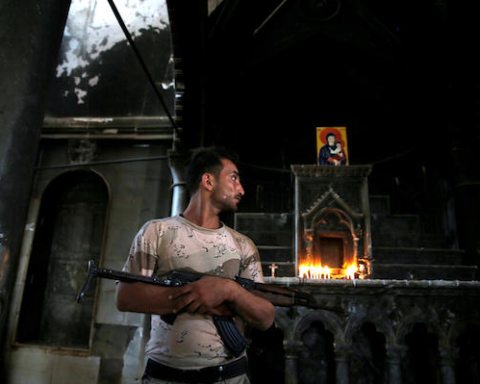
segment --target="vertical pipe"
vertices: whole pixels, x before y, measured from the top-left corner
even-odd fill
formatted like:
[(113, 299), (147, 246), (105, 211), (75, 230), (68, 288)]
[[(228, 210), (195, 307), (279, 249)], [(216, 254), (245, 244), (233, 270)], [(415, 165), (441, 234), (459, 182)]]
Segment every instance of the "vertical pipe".
[(173, 183), (172, 186), (172, 196), (171, 209), (170, 214), (173, 216), (182, 213), (186, 206), (187, 197), (187, 193), (185, 183), (185, 163), (186, 157), (180, 153), (173, 151), (169, 151), (169, 165), (172, 176)]

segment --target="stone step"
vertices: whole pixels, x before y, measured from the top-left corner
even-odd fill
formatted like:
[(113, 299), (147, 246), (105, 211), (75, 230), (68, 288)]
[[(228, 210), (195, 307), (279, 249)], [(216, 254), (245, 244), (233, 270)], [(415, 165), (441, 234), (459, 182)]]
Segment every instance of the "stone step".
[(412, 247), (423, 248), (451, 248), (449, 239), (445, 236), (440, 234), (429, 234), (416, 232), (414, 233), (403, 234), (399, 233), (395, 234), (387, 233), (380, 233), (372, 230), (372, 246), (377, 247)]
[(396, 264), (429, 265), (445, 265), (452, 266), (461, 265), (463, 256), (465, 252), (463, 250), (453, 249), (427, 248), (415, 248), (379, 247), (372, 247), (372, 258), (377, 262), (383, 264)]
[(374, 262), (372, 265), (372, 270), (373, 272), (371, 278), (376, 279), (416, 280), (461, 280), (470, 281), (475, 279), (478, 267), (474, 266), (465, 266), (427, 265), (399, 264), (378, 264)]
[(385, 234), (393, 236), (399, 233), (410, 234), (414, 235), (421, 233), (421, 226), (419, 216), (410, 214), (394, 215), (387, 216), (371, 214), (372, 239), (374, 233), (376, 236)]
[(419, 241), (419, 245), (420, 245), (426, 248), (451, 248), (451, 245), (452, 239), (442, 234), (428, 233), (421, 233)]

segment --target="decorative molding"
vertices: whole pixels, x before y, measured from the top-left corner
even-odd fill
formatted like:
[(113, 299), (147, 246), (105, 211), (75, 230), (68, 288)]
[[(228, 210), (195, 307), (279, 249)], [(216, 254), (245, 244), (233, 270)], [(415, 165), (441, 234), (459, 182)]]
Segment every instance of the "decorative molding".
[(318, 165), (312, 164), (300, 165), (296, 164), (292, 164), (291, 169), (295, 176), (300, 177), (307, 177), (316, 178), (325, 176), (336, 177), (343, 177), (347, 176), (352, 177), (366, 177), (370, 174), (372, 167), (371, 165), (360, 165), (338, 166)]
[(312, 217), (315, 217), (317, 212), (329, 207), (331, 208), (333, 204), (326, 204), (328, 197), (331, 197), (334, 202), (349, 215), (357, 219), (364, 217), (364, 214), (360, 212), (355, 212), (341, 197), (334, 189), (330, 186), (328, 190), (322, 194), (319, 198), (317, 198), (309, 208), (301, 214), (304, 220), (306, 228), (312, 228)]

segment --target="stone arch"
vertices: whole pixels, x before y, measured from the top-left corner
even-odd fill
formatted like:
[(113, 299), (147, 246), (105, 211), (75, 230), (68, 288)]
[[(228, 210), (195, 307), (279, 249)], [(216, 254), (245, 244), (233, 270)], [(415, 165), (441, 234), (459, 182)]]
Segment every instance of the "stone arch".
[(466, 331), (468, 326), (472, 325), (480, 328), (480, 318), (474, 317), (465, 317), (467, 318), (458, 319), (450, 328), (447, 337), (449, 347), (454, 347), (459, 336)]
[(299, 346), (296, 373), (299, 382), (304, 383), (312, 383), (316, 382), (329, 383), (335, 382), (336, 372), (336, 363), (337, 345), (343, 345), (343, 333), (340, 319), (335, 315), (326, 311), (318, 310), (309, 313), (301, 318), (295, 328), (293, 335)]
[(394, 330), (390, 321), (387, 317), (381, 316), (377, 316), (367, 313), (362, 313), (359, 315), (355, 315), (351, 317), (346, 325), (345, 330), (345, 340), (347, 344), (350, 344), (352, 339), (352, 335), (356, 332), (366, 323), (372, 323), (378, 331), (384, 335), (386, 345), (396, 345), (396, 339)]
[(445, 331), (441, 326), (438, 320), (438, 316), (436, 312), (430, 308), (421, 309), (416, 307), (409, 315), (405, 316), (398, 326), (396, 334), (396, 340), (397, 344), (402, 345), (404, 344), (404, 339), (408, 333), (412, 331), (414, 326), (418, 323), (424, 323), (427, 327), (428, 331), (438, 336), (439, 340), (444, 339)]
[(76, 169), (60, 172), (52, 177), (39, 187), (39, 192), (41, 202), (43, 202), (46, 196), (47, 192), (53, 188), (60, 183), (61, 183), (62, 179), (69, 178), (73, 178), (77, 175), (84, 174), (91, 174), (95, 178), (102, 184), (106, 191), (108, 197), (108, 201), (110, 204), (111, 192), (111, 186), (107, 178), (99, 171), (95, 169), (85, 169), (80, 168)]
[(299, 340), (302, 334), (309, 328), (312, 323), (317, 322), (321, 322), (329, 332), (333, 335), (335, 343), (344, 343), (344, 336), (342, 324), (340, 318), (336, 315), (330, 312), (322, 310), (315, 310), (317, 311), (310, 312), (302, 317), (296, 325), (292, 334), (294, 340)]

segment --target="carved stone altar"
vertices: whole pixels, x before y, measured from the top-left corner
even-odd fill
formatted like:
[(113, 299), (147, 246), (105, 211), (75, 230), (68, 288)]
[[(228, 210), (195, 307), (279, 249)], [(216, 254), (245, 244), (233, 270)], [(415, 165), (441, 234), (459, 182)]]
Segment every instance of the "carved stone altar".
[(298, 306), (291, 308), (277, 308), (276, 323), (283, 333), (285, 384), (329, 383), (336, 384), (363, 383), (384, 383), (393, 384), (429, 382), (447, 384), (469, 382), (477, 373), (480, 312), (477, 305), (480, 295), (480, 281), (410, 280), (389, 280), (373, 279), (357, 280), (334, 279), (308, 280), (284, 277), (280, 278), (266, 278), (267, 282), (284, 285), (313, 295), (318, 308), (309, 308)]
[[(263, 344), (256, 346), (254, 338), (250, 353), (253, 383), (274, 382), (279, 384), (426, 383), (453, 384), (475, 380), (480, 362), (477, 346), (480, 342), (480, 312), (478, 305), (480, 294), (480, 282), (469, 279), (470, 275), (458, 273), (471, 267), (447, 264), (456, 260), (457, 250), (429, 249), (412, 242), (422, 235), (419, 227), (401, 225), (413, 218), (390, 215), (388, 210), (379, 210), (379, 199), (369, 196), (367, 179), (371, 166), (344, 166), (291, 165), (295, 183), (295, 208), (293, 213), (242, 213), (236, 215), (236, 228), (254, 239), (261, 253), (266, 282), (283, 285), (313, 295), (314, 306), (276, 307), (276, 330), (272, 336), (262, 335)], [(329, 266), (329, 272), (318, 275), (313, 268), (304, 276), (304, 264)], [(359, 267), (352, 276), (344, 272), (353, 264)], [(411, 241), (405, 245), (396, 238)], [(293, 247), (287, 245), (293, 236)], [(444, 264), (436, 265), (445, 258)]]

